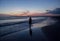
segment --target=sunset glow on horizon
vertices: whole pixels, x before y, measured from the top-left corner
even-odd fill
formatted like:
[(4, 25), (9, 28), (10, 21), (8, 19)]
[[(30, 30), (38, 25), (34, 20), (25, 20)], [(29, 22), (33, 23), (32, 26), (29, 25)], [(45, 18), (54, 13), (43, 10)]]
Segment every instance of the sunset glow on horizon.
[(47, 11), (45, 10), (52, 10), (56, 8), (59, 8), (60, 6), (60, 0), (0, 0), (0, 14), (5, 14), (12, 15), (21, 16), (25, 16), (32, 15), (32, 17), (35, 13), (35, 15), (39, 15), (45, 12)]

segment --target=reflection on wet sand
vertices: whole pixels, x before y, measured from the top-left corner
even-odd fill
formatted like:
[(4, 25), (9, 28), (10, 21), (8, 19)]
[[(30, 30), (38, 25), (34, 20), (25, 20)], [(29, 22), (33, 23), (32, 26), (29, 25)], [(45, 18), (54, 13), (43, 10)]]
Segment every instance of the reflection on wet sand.
[(31, 37), (32, 35), (32, 30), (30, 25), (29, 29), (29, 33)]

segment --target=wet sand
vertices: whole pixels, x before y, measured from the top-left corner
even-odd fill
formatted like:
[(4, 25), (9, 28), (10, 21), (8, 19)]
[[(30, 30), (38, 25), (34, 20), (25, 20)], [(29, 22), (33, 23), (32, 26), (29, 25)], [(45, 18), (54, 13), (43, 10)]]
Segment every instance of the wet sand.
[(47, 26), (41, 27), (34, 27), (31, 29), (26, 29), (22, 31), (17, 32), (15, 33), (9, 34), (0, 38), (1, 41), (60, 41), (59, 36), (60, 38), (60, 20), (57, 20), (59, 21), (55, 23), (55, 24)]

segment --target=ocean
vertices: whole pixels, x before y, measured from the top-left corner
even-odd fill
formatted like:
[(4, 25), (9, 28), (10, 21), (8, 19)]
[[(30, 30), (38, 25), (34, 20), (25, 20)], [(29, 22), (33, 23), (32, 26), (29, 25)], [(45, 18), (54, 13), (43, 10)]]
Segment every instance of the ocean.
[[(22, 17), (19, 19), (6, 19), (0, 20), (0, 37), (2, 37), (15, 33), (29, 29), (29, 22), (28, 24), (29, 20), (29, 17), (24, 18), (26, 17), (22, 18)], [(49, 17), (32, 17), (32, 24), (31, 29), (37, 28), (41, 28), (45, 26), (51, 25), (57, 22), (56, 21), (56, 20), (53, 19)]]

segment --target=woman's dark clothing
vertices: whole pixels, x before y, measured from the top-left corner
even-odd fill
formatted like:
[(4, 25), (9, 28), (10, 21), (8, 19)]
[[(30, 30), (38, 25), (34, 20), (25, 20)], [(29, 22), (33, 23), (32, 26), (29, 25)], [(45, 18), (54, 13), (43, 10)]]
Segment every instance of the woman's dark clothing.
[(29, 25), (31, 28), (32, 21), (31, 16), (29, 19)]

